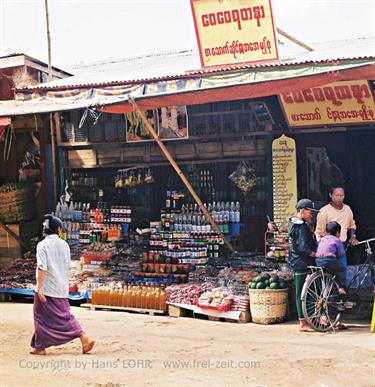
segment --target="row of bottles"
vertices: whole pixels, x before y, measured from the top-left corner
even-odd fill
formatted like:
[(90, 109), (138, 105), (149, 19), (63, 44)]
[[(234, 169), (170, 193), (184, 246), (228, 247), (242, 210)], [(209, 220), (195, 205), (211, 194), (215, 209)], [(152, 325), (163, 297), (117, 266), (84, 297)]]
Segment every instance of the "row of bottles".
[(69, 205), (66, 203), (58, 203), (55, 212), (56, 216), (63, 220), (75, 222), (90, 221), (90, 203), (86, 203), (76, 202), (71, 201)]
[(108, 287), (97, 289), (92, 291), (92, 305), (103, 305), (145, 309), (162, 310), (166, 311), (166, 293), (162, 290), (160, 288), (135, 286), (126, 286), (123, 288), (111, 289)]
[[(200, 208), (197, 204), (183, 204), (180, 211), (172, 210), (162, 215), (162, 225), (165, 230), (180, 232), (190, 232), (198, 235), (207, 234), (211, 234), (215, 232)], [(230, 224), (239, 223), (240, 221), (240, 211), (241, 211), (239, 202), (233, 203), (235, 202), (213, 202), (203, 206), (205, 206), (219, 227), (222, 233), (229, 233), (230, 229)]]
[(69, 187), (86, 187), (109, 186), (113, 186), (114, 177), (112, 173), (103, 172), (98, 174), (98, 171), (93, 172), (79, 171), (74, 171), (71, 175), (69, 182)]
[[(227, 201), (215, 202), (204, 204), (208, 211), (215, 220), (219, 222), (225, 219), (231, 223), (240, 223), (240, 211), (241, 213), (240, 203), (237, 201), (236, 203)], [(181, 214), (202, 214), (202, 211), (198, 205), (199, 204), (183, 204), (181, 208)]]

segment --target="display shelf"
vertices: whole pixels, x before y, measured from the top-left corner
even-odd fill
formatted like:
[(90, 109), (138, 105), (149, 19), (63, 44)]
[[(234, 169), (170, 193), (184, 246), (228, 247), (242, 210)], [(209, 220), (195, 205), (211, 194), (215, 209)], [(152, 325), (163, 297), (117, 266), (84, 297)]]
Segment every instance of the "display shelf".
[[(29, 296), (34, 296), (35, 292), (33, 289), (15, 288), (0, 288), (0, 293), (15, 294), (17, 294)], [(77, 300), (88, 299), (89, 295), (87, 291), (83, 292), (69, 292), (69, 294), (68, 298), (71, 300)]]
[(287, 233), (280, 232), (276, 231), (272, 231), (266, 230), (264, 238), (265, 254), (265, 258), (273, 261), (279, 263), (286, 263), (288, 256), (288, 238)]

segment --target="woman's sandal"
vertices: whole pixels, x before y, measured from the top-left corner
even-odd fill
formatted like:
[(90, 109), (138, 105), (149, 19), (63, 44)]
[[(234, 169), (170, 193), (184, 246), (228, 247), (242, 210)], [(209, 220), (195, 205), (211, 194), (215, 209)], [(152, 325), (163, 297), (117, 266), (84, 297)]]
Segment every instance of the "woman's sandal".
[(82, 353), (85, 354), (89, 352), (93, 349), (95, 342), (96, 341), (89, 341), (88, 343), (82, 346)]
[(338, 330), (345, 330), (349, 329), (348, 326), (342, 323), (337, 323), (339, 324), (336, 324), (334, 328)]
[(37, 349), (33, 348), (29, 353), (33, 355), (46, 355), (46, 350), (44, 349)]

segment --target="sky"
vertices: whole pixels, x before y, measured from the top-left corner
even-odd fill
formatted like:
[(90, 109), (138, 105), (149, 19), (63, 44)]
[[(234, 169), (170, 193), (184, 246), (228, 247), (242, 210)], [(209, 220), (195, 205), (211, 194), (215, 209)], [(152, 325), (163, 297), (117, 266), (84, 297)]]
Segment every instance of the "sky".
[[(52, 46), (52, 62), (54, 66), (65, 68), (78, 63), (109, 59), (176, 49), (196, 48), (197, 46), (190, 5), (190, 0), (49, 0), (50, 23)], [(276, 26), (308, 44), (318, 41), (334, 40), (348, 38), (375, 36), (375, 1), (371, 0), (273, 0), (273, 4)], [(0, 55), (22, 52), (43, 61), (47, 61), (47, 45), (44, 0), (0, 0)]]

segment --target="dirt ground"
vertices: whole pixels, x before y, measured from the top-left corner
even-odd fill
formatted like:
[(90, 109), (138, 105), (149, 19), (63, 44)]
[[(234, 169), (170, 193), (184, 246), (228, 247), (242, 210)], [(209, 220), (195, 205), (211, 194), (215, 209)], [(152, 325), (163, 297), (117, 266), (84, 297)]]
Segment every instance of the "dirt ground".
[(218, 322), (188, 318), (175, 318), (107, 311), (94, 311), (72, 306), (72, 311), (88, 334), (96, 340), (96, 346), (90, 355), (81, 354), (80, 341), (76, 340), (61, 347), (53, 347), (47, 350), (47, 356), (33, 356), (28, 354), (29, 344), (33, 329), (32, 304), (12, 303), (0, 303), (1, 328), (0, 333), (0, 386), (80, 386), (90, 387), (139, 386), (312, 386), (320, 387), (335, 386), (375, 386), (375, 335), (369, 333), (369, 324), (352, 324), (349, 330), (333, 334), (299, 333), (295, 322), (265, 326), (253, 324), (241, 324)]

